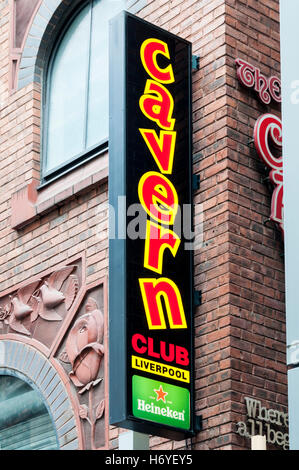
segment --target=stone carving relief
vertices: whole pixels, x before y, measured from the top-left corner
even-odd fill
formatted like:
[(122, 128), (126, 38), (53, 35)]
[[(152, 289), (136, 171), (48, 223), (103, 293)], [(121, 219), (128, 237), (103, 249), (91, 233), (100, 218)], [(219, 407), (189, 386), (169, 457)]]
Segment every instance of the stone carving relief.
[[(77, 266), (73, 265), (63, 267), (52, 273), (44, 279), (39, 279), (20, 288), (14, 293), (6, 298), (0, 305), (0, 322), (7, 324), (12, 331), (31, 336), (33, 331), (30, 327), (39, 317), (45, 321), (61, 321), (66, 312), (70, 309), (74, 302), (79, 289), (79, 280), (76, 274), (71, 274), (77, 270)], [(60, 313), (61, 309), (59, 307), (63, 304), (64, 315)], [(4, 329), (2, 324), (0, 328)]]
[(79, 401), (79, 414), (84, 431), (85, 444), (85, 448), (93, 450), (104, 446), (105, 424), (103, 419), (105, 411), (105, 366), (104, 362), (105, 354), (104, 336), (105, 328), (104, 315), (101, 306), (103, 303), (103, 292), (94, 290), (87, 293), (81, 306), (77, 314), (65, 335), (56, 355), (64, 368), (70, 379), (74, 390), (78, 395)]
[(107, 366), (105, 335), (106, 328), (105, 317), (105, 282), (89, 286), (85, 285), (82, 258), (44, 274), (22, 285), (0, 297), (0, 339), (12, 338), (18, 341), (34, 345), (45, 354), (63, 378), (63, 382), (67, 384), (76, 406), (75, 414), (80, 425), (81, 448), (93, 450), (103, 448), (107, 445), (108, 417), (105, 412), (105, 402), (107, 395), (107, 381), (105, 377)]
[(16, 48), (21, 48), (22, 44), (24, 40), (25, 34), (33, 14), (40, 0), (14, 0), (14, 13), (15, 29), (14, 33), (15, 33), (13, 46)]
[(41, 3), (41, 0), (12, 0), (10, 3), (10, 22), (11, 26), (10, 43), (10, 71), (9, 84), (10, 90), (15, 90), (16, 88), (17, 73), (25, 40), (26, 40), (27, 32), (33, 20), (35, 11)]
[(84, 310), (86, 312), (77, 319), (66, 336), (65, 348), (59, 355), (59, 360), (66, 365), (70, 365), (71, 369), (68, 374), (79, 395), (87, 394), (88, 398), (84, 400), (84, 396), (78, 412), (83, 421), (89, 424), (90, 444), (90, 449), (96, 449), (96, 438), (95, 434), (97, 422), (104, 416), (105, 402), (102, 392), (95, 389), (100, 387), (104, 379), (101, 365), (105, 353), (104, 342), (104, 317), (102, 312), (99, 308), (97, 301), (92, 297), (88, 297)]

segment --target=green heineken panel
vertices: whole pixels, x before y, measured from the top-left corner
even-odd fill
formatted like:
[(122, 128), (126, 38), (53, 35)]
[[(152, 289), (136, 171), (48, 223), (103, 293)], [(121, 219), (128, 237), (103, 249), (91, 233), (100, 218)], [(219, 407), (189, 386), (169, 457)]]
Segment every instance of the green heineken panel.
[(190, 425), (190, 393), (187, 389), (139, 376), (134, 375), (132, 379), (133, 399), (133, 413), (135, 417), (170, 426), (183, 429), (189, 429)]

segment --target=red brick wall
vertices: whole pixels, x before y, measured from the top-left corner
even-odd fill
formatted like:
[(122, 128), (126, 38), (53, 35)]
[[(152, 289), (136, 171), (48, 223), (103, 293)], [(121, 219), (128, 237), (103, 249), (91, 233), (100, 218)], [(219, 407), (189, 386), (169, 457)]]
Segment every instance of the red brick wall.
[[(274, 224), (263, 224), (270, 214), (271, 190), (263, 180), (266, 173), (254, 147), (247, 142), (253, 137), (254, 123), (260, 115), (270, 111), (280, 116), (280, 106), (264, 106), (255, 94), (241, 85), (237, 79), (234, 59), (240, 57), (259, 67), (265, 76), (279, 75), (279, 1), (228, 0), (210, 1), (150, 2), (142, 13), (143, 17), (191, 41), (193, 45), (193, 54), (200, 55), (200, 70), (193, 73), (194, 172), (201, 175), (201, 188), (194, 196), (195, 212), (199, 214), (202, 206), (204, 217), (204, 244), (195, 254), (195, 287), (203, 292), (203, 304), (196, 310), (195, 325), (196, 413), (203, 416), (203, 430), (191, 441), (194, 449), (250, 449), (250, 440), (236, 435), (237, 422), (246, 420), (245, 396), (257, 398), (266, 406), (286, 411), (287, 399), (285, 352), (283, 243), (280, 232)], [(172, 443), (155, 441), (155, 448), (172, 448)]]
[(40, 86), (35, 83), (13, 93), (9, 92), (9, 74), (10, 14), (9, 3), (1, 1), (0, 14), (2, 19), (0, 42), (1, 49), (0, 64), (0, 107), (1, 162), (0, 167), (1, 179), (0, 202), (1, 211), (0, 218), (1, 229), (0, 234), (0, 292), (20, 282), (85, 250), (87, 255), (87, 280), (91, 283), (107, 275), (108, 269), (108, 186), (104, 179), (102, 183), (82, 193), (79, 189), (75, 195), (51, 206), (45, 216), (37, 217), (35, 221), (19, 231), (13, 230), (11, 226), (11, 195), (33, 180), (40, 180), (40, 130), (41, 99)]
[[(253, 135), (253, 127), (258, 117), (266, 112), (270, 112), (280, 117), (280, 106), (272, 102), (271, 106), (266, 106), (261, 103), (256, 94), (245, 88), (237, 81), (234, 60), (238, 56), (259, 67), (264, 75), (268, 76), (280, 74), (279, 37), (279, 1), (235, 1), (227, 0), (226, 5), (228, 77), (229, 112), (228, 141), (230, 165), (229, 178), (230, 182), (229, 197), (231, 207), (230, 220), (230, 282), (231, 324), (231, 357), (233, 396), (232, 406), (233, 416), (237, 419), (245, 411), (244, 396), (254, 397), (262, 401), (266, 407), (287, 411), (287, 382), (285, 348), (284, 262), (283, 258), (284, 248), (280, 231), (273, 223), (265, 224), (265, 220), (269, 218), (272, 191), (263, 179), (268, 173), (265, 169), (253, 145), (248, 145), (248, 141)], [(230, 442), (239, 447), (247, 444), (244, 439), (233, 436)]]
[[(191, 41), (193, 45), (193, 54), (200, 56), (200, 69), (193, 73), (194, 172), (201, 174), (201, 186), (194, 196), (196, 223), (200, 223), (203, 208), (204, 243), (195, 253), (195, 288), (202, 290), (202, 305), (196, 310), (195, 331), (196, 413), (203, 416), (203, 430), (192, 440), (177, 442), (151, 437), (152, 449), (173, 449), (191, 447), (198, 449), (249, 449), (250, 441), (236, 435), (236, 423), (245, 419), (245, 395), (262, 400), (264, 406), (285, 410), (287, 403), (285, 352), (283, 244), (278, 229), (272, 224), (264, 224), (270, 213), (271, 190), (262, 179), (265, 172), (253, 146), (248, 144), (256, 119), (265, 112), (280, 113), (279, 107), (263, 106), (253, 93), (238, 83), (234, 59), (240, 57), (258, 66), (264, 75), (279, 74), (279, 0), (150, 0), (139, 16)], [(36, 83), (9, 94), (9, 4), (6, 0), (0, 4), (1, 23), (0, 42), (0, 134), (1, 141), (0, 240), (0, 293), (5, 290), (85, 250), (87, 257), (87, 282), (93, 282), (108, 274), (108, 245), (107, 182), (76, 194), (51, 208), (23, 229), (16, 231), (11, 228), (11, 195), (34, 179), (39, 179), (40, 147), (40, 88)], [(119, 430), (113, 427), (110, 432), (110, 448), (117, 448)]]

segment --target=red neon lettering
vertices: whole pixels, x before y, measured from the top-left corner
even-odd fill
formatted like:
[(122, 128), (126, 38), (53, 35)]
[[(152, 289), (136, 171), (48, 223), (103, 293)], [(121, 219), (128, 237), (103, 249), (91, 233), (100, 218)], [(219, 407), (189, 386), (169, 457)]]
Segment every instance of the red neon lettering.
[(249, 88), (253, 88), (259, 95), (259, 97), (264, 104), (269, 104), (271, 101), (271, 96), (276, 102), (281, 103), (281, 82), (279, 78), (275, 76), (273, 76), (268, 79), (261, 73), (260, 69), (239, 58), (238, 57), (235, 61), (237, 68), (237, 76), (240, 82), (245, 86)]
[(159, 225), (149, 221), (147, 221), (147, 226), (145, 247), (144, 264), (145, 267), (162, 275), (163, 265), (163, 258), (165, 249), (168, 248), (171, 252), (175, 258), (177, 251), (180, 244), (180, 240), (178, 236), (172, 231), (164, 228)]
[[(140, 287), (149, 328), (150, 329), (166, 329), (166, 325), (164, 311), (166, 311), (171, 329), (182, 328), (187, 328), (186, 320), (180, 292), (174, 282), (167, 278), (153, 279), (145, 278), (147, 279), (139, 279)], [(164, 301), (164, 307), (162, 303), (162, 298)]]
[(283, 209), (284, 205), (283, 200), (283, 160), (282, 155), (278, 156), (273, 155), (273, 153), (270, 148), (269, 143), (272, 142), (277, 149), (281, 149), (282, 145), (282, 125), (281, 121), (277, 116), (270, 114), (265, 114), (258, 119), (254, 128), (254, 140), (256, 149), (259, 155), (266, 165), (271, 169), (270, 178), (275, 187), (272, 197), (271, 206), (271, 212), (270, 219), (278, 223), (283, 233)]
[(163, 69), (158, 66), (157, 59), (157, 55), (161, 54), (170, 60), (170, 53), (169, 55), (168, 45), (164, 42), (157, 39), (150, 38), (143, 42), (140, 52), (141, 59), (144, 67), (147, 72), (153, 79), (159, 81), (157, 82), (168, 84), (174, 82), (174, 78), (172, 66), (169, 65)]
[(147, 80), (144, 92), (139, 101), (140, 107), (144, 115), (151, 120), (156, 122), (162, 129), (168, 130), (172, 130), (176, 119), (172, 119), (173, 109), (174, 104), (172, 96), (168, 90), (161, 84), (152, 80)]
[(155, 351), (154, 343), (154, 339), (150, 337), (146, 339), (143, 335), (139, 334), (134, 334), (132, 338), (132, 346), (135, 352), (139, 354), (143, 354), (147, 353), (148, 357), (153, 357), (170, 363), (174, 362), (179, 365), (184, 366), (188, 366), (190, 362), (189, 358), (189, 354), (186, 348), (171, 343), (167, 344), (165, 341), (161, 341), (155, 346), (158, 347), (159, 352)]
[(148, 172), (143, 175), (139, 182), (138, 189), (139, 198), (142, 205), (145, 210), (151, 218), (161, 223), (169, 225), (173, 225), (178, 208), (178, 198), (176, 190), (170, 181), (164, 176), (156, 172)]
[(254, 86), (255, 80), (254, 76), (255, 68), (247, 62), (238, 58), (235, 61), (238, 66), (237, 73), (237, 75), (239, 79), (246, 87), (250, 88)]
[(141, 342), (141, 344), (147, 344), (146, 339), (143, 335), (139, 334), (134, 334), (132, 338), (132, 346), (134, 350), (135, 351), (140, 354), (144, 354), (147, 350), (147, 347), (145, 346), (140, 346), (139, 347), (138, 342)]
[(185, 348), (178, 346), (176, 348), (176, 360), (177, 364), (184, 366), (188, 366), (189, 364), (189, 355), (188, 351)]
[(280, 119), (276, 116), (272, 114), (264, 114), (257, 120), (254, 129), (254, 140), (257, 151), (260, 156), (268, 167), (272, 169), (282, 169), (283, 165), (283, 161), (282, 156), (277, 157), (273, 155), (270, 149), (269, 145), (270, 141), (278, 148), (282, 148), (282, 124)]
[(277, 222), (283, 229), (283, 210), (284, 206), (283, 201), (283, 175), (282, 171), (276, 170), (272, 170), (270, 173), (270, 179), (275, 186), (276, 186), (273, 193), (272, 197), (271, 206), (271, 219)]
[(271, 97), (269, 93), (267, 92), (268, 86), (268, 82), (266, 77), (259, 72), (261, 71), (257, 68), (255, 68), (255, 90), (259, 93), (260, 99), (261, 99), (263, 103), (268, 104), (271, 102)]
[(269, 91), (273, 99), (279, 103), (281, 103), (282, 99), (281, 92), (281, 82), (277, 77), (273, 76), (269, 78)]
[(166, 350), (166, 343), (163, 341), (161, 341), (160, 344), (161, 357), (164, 361), (169, 362), (173, 362), (175, 358), (175, 348), (174, 344), (169, 344), (169, 351), (167, 355)]
[(155, 352), (154, 349), (154, 347), (153, 338), (148, 338), (148, 355), (151, 357), (158, 358), (158, 359), (160, 358), (160, 354)]
[(173, 165), (174, 154), (176, 139), (176, 132), (172, 131), (161, 131), (158, 138), (156, 131), (151, 129), (139, 129), (143, 137), (145, 142), (153, 157), (160, 171), (164, 174), (171, 174)]

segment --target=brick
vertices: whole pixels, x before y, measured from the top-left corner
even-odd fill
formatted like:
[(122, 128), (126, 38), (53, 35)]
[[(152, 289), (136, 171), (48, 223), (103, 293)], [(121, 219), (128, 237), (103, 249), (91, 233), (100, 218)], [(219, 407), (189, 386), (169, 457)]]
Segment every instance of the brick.
[[(131, 3), (141, 17), (192, 41), (193, 53), (200, 54), (200, 70), (193, 73), (193, 129), (194, 172), (201, 175), (201, 188), (193, 197), (198, 211), (203, 204), (203, 244), (195, 255), (195, 286), (203, 291), (203, 303), (195, 312), (196, 407), (198, 413), (204, 415), (204, 430), (192, 439), (195, 449), (246, 449), (251, 445), (235, 433), (233, 424), (245, 418), (244, 395), (255, 396), (271, 405), (287, 403), (287, 390), (285, 381), (284, 266), (279, 254), (282, 250), (280, 235), (275, 226), (264, 226), (264, 220), (269, 217), (271, 193), (262, 180), (262, 167), (253, 147), (248, 146), (255, 121), (263, 111), (256, 95), (238, 83), (234, 59), (239, 56), (258, 66), (264, 75), (279, 74), (279, 0), (209, 0), (140, 1)], [(19, 89), (14, 94), (9, 94), (9, 21), (8, 8), (0, 7), (1, 23), (0, 87), (1, 101), (1, 160), (0, 169), (4, 193), (0, 198), (0, 261), (0, 290), (7, 289), (54, 265), (58, 260), (64, 262), (81, 250), (86, 250), (86, 272), (89, 282), (96, 282), (108, 272), (107, 199), (107, 169), (99, 168), (97, 173), (75, 182), (71, 188), (64, 188), (55, 198), (53, 193), (35, 208), (38, 218), (16, 232), (12, 230), (10, 202), (12, 195), (34, 179), (39, 179), (41, 87), (38, 73), (33, 84), (35, 57), (42, 30), (60, 2), (56, 0), (46, 0), (35, 19), (23, 53), (19, 81)], [(66, 419), (69, 406), (64, 389), (57, 385), (55, 377), (49, 382), (45, 365), (39, 372), (37, 382), (44, 385), (60, 428), (72, 421)], [(161, 439), (155, 436), (151, 440), (151, 448), (162, 449), (186, 448), (186, 444)], [(110, 448), (118, 448), (118, 427), (110, 430)], [(78, 442), (72, 432), (66, 439), (64, 448), (78, 448)], [(26, 368), (31, 368), (32, 356), (29, 352), (23, 362)], [(17, 360), (16, 350), (12, 350), (9, 360)], [(280, 109), (271, 106), (266, 110), (278, 114)], [(103, 239), (99, 240), (96, 231), (99, 226)], [(201, 216), (196, 212), (195, 224), (199, 223)], [(271, 370), (266, 378), (264, 370)]]

